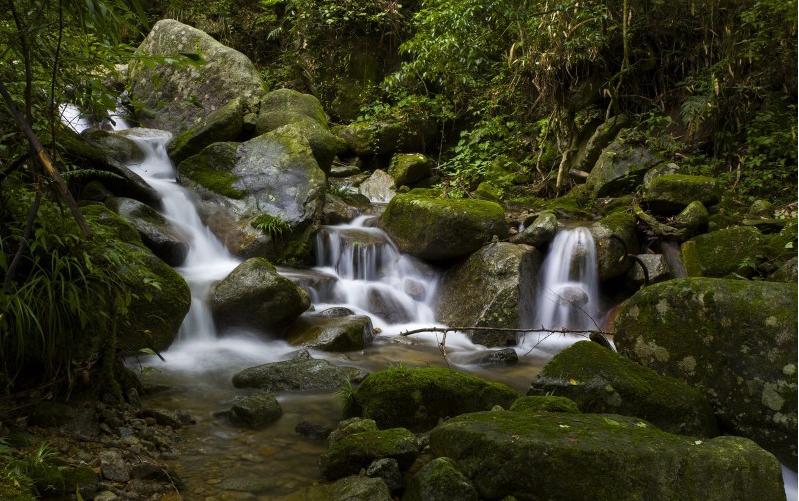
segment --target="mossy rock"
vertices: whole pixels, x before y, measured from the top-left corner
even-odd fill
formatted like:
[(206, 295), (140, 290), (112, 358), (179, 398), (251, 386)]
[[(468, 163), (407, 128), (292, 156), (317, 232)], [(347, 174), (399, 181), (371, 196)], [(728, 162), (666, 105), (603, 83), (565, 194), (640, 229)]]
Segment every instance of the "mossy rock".
[(244, 116), (249, 110), (245, 100), (241, 98), (235, 98), (210, 114), (206, 117), (202, 117), (199, 122), (170, 141), (167, 151), (170, 157), (176, 165), (187, 158), (198, 153), (205, 147), (214, 143), (233, 141), (239, 140), (244, 132)]
[(0, 478), (0, 499), (8, 501), (34, 501), (38, 498), (33, 495), (33, 482), (29, 477), (22, 475), (16, 475), (12, 478), (3, 474)]
[(301, 346), (331, 352), (344, 352), (362, 350), (371, 345), (374, 337), (374, 330), (370, 317), (365, 315), (352, 315), (341, 317), (332, 317), (310, 314), (306, 314), (297, 319), (290, 327), (284, 336), (289, 343), (296, 346)]
[(539, 213), (535, 219), (526, 227), (510, 240), (514, 243), (531, 245), (538, 248), (543, 248), (553, 240), (558, 228), (558, 222), (555, 213), (551, 211), (544, 211)]
[(432, 175), (432, 160), (428, 157), (419, 153), (410, 153), (408, 154), (397, 154), (393, 155), (389, 167), (388, 172), (394, 180), (397, 187), (404, 186), (411, 186)]
[(736, 226), (696, 236), (693, 240), (683, 244), (683, 250), (684, 260), (693, 261), (692, 266), (693, 274), (699, 274), (710, 277), (725, 277), (733, 273), (744, 276), (753, 276), (757, 271), (757, 267), (764, 259), (765, 251), (764, 240), (759, 231), (752, 227)]
[(371, 478), (364, 476), (352, 475), (338, 480), (331, 484), (323, 484), (311, 486), (286, 496), (269, 496), (275, 501), (393, 501), (390, 492), (384, 481), (378, 478)]
[(692, 201), (678, 214), (674, 217), (674, 227), (680, 229), (684, 229), (688, 231), (689, 235), (695, 235), (703, 232), (707, 229), (709, 222), (709, 212), (702, 202), (698, 201)]
[(441, 457), (433, 460), (420, 469), (411, 479), (401, 501), (448, 501), (452, 500), (465, 501), (475, 501), (479, 499), (476, 491), (469, 481), (458, 469), (454, 462), (448, 458)]
[(329, 480), (333, 480), (358, 473), (362, 468), (366, 468), (375, 460), (385, 458), (391, 458), (397, 461), (401, 469), (407, 469), (414, 461), (418, 453), (418, 447), (415, 435), (406, 429), (402, 428), (392, 428), (383, 430), (371, 431), (350, 434), (330, 443), (328, 450), (320, 458), (320, 467), (322, 475)]
[(517, 399), (511, 406), (509, 410), (520, 412), (556, 412), (579, 413), (580, 410), (575, 402), (569, 398), (561, 396), (549, 395), (530, 395)]
[(473, 196), (478, 199), (501, 203), (504, 194), (504, 190), (492, 182), (490, 181), (482, 181), (474, 191)]
[(239, 199), (244, 196), (244, 192), (234, 187), (238, 179), (231, 171), (236, 161), (239, 143), (231, 142), (217, 142), (209, 145), (199, 153), (189, 157), (179, 163), (178, 168), (179, 175), (187, 177), (211, 191), (230, 198)]
[(504, 209), (494, 202), (468, 199), (448, 199), (428, 197), (413, 190), (407, 193), (395, 196), (388, 205), (380, 221), (381, 225), (397, 244), (402, 251), (424, 259), (433, 260), (440, 260), (461, 257), (475, 251), (496, 236), (501, 239), (506, 237), (508, 230), (504, 217)]
[(110, 159), (123, 164), (131, 162), (141, 161), (145, 155), (144, 151), (134, 142), (123, 135), (99, 129), (89, 129), (80, 134), (82, 137), (93, 146), (102, 151), (103, 155)]
[(188, 237), (160, 214), (150, 207), (138, 201), (122, 197), (113, 197), (105, 200), (106, 205), (136, 228), (144, 244), (166, 263), (172, 266), (179, 266), (184, 262), (189, 250)]
[(260, 103), (259, 122), (267, 115), (271, 113), (294, 113), (306, 116), (312, 119), (324, 127), (328, 128), (328, 118), (319, 100), (314, 96), (310, 94), (306, 94), (287, 88), (283, 88), (269, 92), (262, 96)]
[[(525, 320), (532, 318), (532, 312), (526, 310), (527, 305), (534, 304), (535, 281), (543, 256), (531, 246), (499, 242), (486, 245), (472, 255), (465, 261), (455, 266), (446, 273), (439, 289), (437, 309), (437, 319), (445, 324), (494, 327), (520, 328)], [(516, 336), (500, 331), (482, 331), (468, 334), (472, 341), (489, 347), (515, 345)]]
[(236, 400), (231, 408), (230, 413), (231, 420), (236, 424), (240, 424), (253, 429), (257, 429), (265, 427), (278, 420), (282, 415), (283, 411), (279, 403), (272, 392), (262, 390)]
[(642, 420), (613, 414), (596, 414), (494, 411), (462, 415), (440, 425), (430, 433), (431, 454), (452, 458), (484, 499), (501, 499), (508, 495), (520, 500), (568, 500), (585, 499), (623, 501), (630, 500), (673, 500), (718, 501), (759, 499), (776, 501), (784, 499), (780, 465), (775, 457), (746, 438), (724, 436), (704, 441), (691, 437), (669, 434)]
[(627, 143), (623, 132), (608, 146), (603, 150), (585, 182), (586, 189), (596, 197), (616, 196), (632, 192), (642, 183), (645, 173), (663, 160), (646, 148)]
[(507, 408), (519, 395), (516, 391), (503, 384), (486, 381), (465, 373), (450, 369), (449, 368), (391, 368), (371, 374), (365, 379), (353, 394), (348, 404), (348, 413), (375, 420), (380, 427), (402, 426), (415, 431), (421, 431), (432, 428), (441, 419), (479, 410), (487, 410), (498, 404)]
[(310, 307), (310, 300), (306, 292), (291, 281), (279, 274), (274, 266), (266, 258), (251, 258), (236, 267), (230, 274), (211, 289), (209, 303), (214, 318), (220, 328), (238, 326), (259, 329), (281, 327), (291, 323)]
[(718, 429), (712, 409), (701, 392), (674, 378), (661, 375), (591, 341), (581, 341), (562, 351), (546, 365), (533, 384), (529, 393), (534, 395), (549, 394), (564, 396), (576, 402), (582, 412), (619, 414), (637, 417), (648, 420), (667, 432), (704, 437), (718, 436)]
[(588, 228), (594, 239), (596, 247), (599, 278), (603, 281), (622, 276), (629, 270), (633, 263), (631, 259), (625, 258), (629, 254), (637, 254), (639, 244), (636, 233), (636, 219), (632, 213), (623, 209), (609, 213)]
[(325, 360), (316, 359), (312, 358), (307, 350), (302, 350), (291, 359), (247, 368), (235, 374), (232, 380), (234, 386), (238, 388), (256, 388), (276, 392), (288, 391), (293, 392), (326, 391), (336, 390), (349, 385), (352, 381), (362, 377), (362, 371), (352, 367), (339, 367)]
[(682, 210), (694, 201), (698, 201), (707, 206), (715, 205), (720, 199), (719, 187), (716, 179), (711, 177), (679, 174), (665, 174), (654, 178), (644, 192), (643, 201), (650, 210), (661, 213), (672, 214)]
[(680, 379), (704, 392), (723, 428), (750, 438), (775, 454), (787, 465), (796, 462), (797, 408), (797, 292), (795, 284), (707, 278), (686, 278), (671, 280), (641, 289), (620, 306), (616, 320), (614, 341), (621, 354), (662, 374)]

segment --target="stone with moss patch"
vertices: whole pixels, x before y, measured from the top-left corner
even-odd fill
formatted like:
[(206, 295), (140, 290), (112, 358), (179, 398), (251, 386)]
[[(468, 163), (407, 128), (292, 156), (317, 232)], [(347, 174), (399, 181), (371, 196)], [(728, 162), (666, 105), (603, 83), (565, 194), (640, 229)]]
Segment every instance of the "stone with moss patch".
[(364, 476), (352, 475), (338, 480), (331, 484), (323, 484), (310, 486), (286, 496), (269, 496), (275, 501), (393, 501), (390, 492), (384, 481), (378, 478), (371, 478)]
[(662, 159), (652, 153), (646, 148), (626, 143), (624, 132), (622, 133), (608, 146), (603, 150), (586, 181), (585, 185), (590, 192), (599, 197), (616, 196), (631, 192), (641, 183), (647, 171), (662, 162)]
[(556, 215), (551, 211), (543, 211), (537, 215), (535, 219), (526, 227), (510, 240), (514, 243), (525, 244), (534, 246), (540, 248), (545, 246), (553, 240), (558, 228), (558, 223)]
[(654, 178), (644, 192), (643, 201), (649, 209), (657, 212), (673, 214), (682, 210), (694, 201), (698, 201), (707, 206), (717, 204), (720, 198), (718, 183), (715, 178), (710, 177), (679, 174), (665, 174)]
[(632, 265), (632, 260), (626, 257), (629, 253), (633, 255), (637, 253), (639, 244), (636, 233), (636, 219), (628, 210), (617, 210), (606, 215), (588, 228), (595, 240), (599, 278), (604, 281), (624, 275)]
[(504, 219), (504, 209), (496, 203), (482, 200), (435, 198), (413, 191), (395, 196), (388, 205), (381, 219), (380, 224), (398, 245), (402, 251), (424, 259), (437, 260), (461, 257), (471, 253), (490, 241), (495, 236), (503, 239), (507, 234), (507, 225)]
[(168, 221), (160, 214), (150, 207), (142, 203), (132, 199), (120, 197), (113, 197), (106, 200), (105, 204), (134, 226), (139, 233), (143, 243), (168, 264), (172, 266), (180, 266), (184, 261), (189, 251), (188, 236)]
[(458, 469), (454, 462), (450, 458), (441, 457), (433, 460), (420, 469), (411, 479), (401, 501), (447, 501), (451, 500), (468, 501), (475, 501), (479, 499), (476, 491), (469, 481)]
[(430, 445), (432, 454), (452, 458), (484, 499), (500, 499), (511, 495), (520, 500), (550, 499), (563, 501), (578, 499), (611, 500), (672, 499), (706, 501), (762, 499), (777, 501), (784, 499), (780, 465), (776, 458), (746, 438), (725, 436), (706, 440), (666, 433), (644, 420), (611, 414), (595, 414), (494, 411), (462, 415), (441, 424), (430, 433)]
[(561, 396), (549, 395), (529, 395), (518, 399), (511, 405), (509, 410), (520, 412), (556, 412), (579, 413), (580, 410), (575, 402), (569, 398)]
[(320, 458), (320, 468), (323, 476), (331, 480), (358, 473), (362, 468), (366, 468), (375, 460), (385, 458), (391, 458), (397, 461), (401, 469), (407, 469), (414, 461), (418, 453), (418, 447), (415, 435), (403, 427), (349, 434), (331, 442), (328, 449)]
[(388, 172), (394, 180), (397, 187), (405, 185), (411, 186), (431, 176), (432, 172), (432, 160), (428, 157), (419, 153), (410, 153), (408, 154), (396, 154), (392, 157)]
[(490, 409), (495, 405), (507, 407), (518, 397), (518, 393), (504, 384), (489, 382), (465, 373), (445, 368), (408, 368), (397, 367), (370, 374), (353, 394), (348, 404), (348, 413), (375, 420), (380, 427), (403, 426), (415, 431), (430, 429), (442, 419), (473, 411)]
[(279, 403), (272, 392), (260, 390), (250, 395), (236, 399), (230, 411), (230, 417), (233, 422), (254, 429), (262, 428), (271, 424), (279, 419), (282, 415), (283, 411)]
[(725, 277), (733, 273), (744, 276), (753, 276), (757, 271), (757, 267), (764, 260), (765, 249), (763, 237), (754, 227), (736, 226), (696, 236), (692, 241), (683, 243), (683, 254), (692, 254), (686, 258), (695, 261), (692, 265), (695, 273), (711, 277)]
[(620, 307), (616, 321), (614, 341), (622, 354), (660, 373), (681, 379), (704, 393), (724, 427), (754, 440), (777, 455), (786, 464), (796, 462), (797, 406), (797, 378), (795, 372), (786, 374), (782, 369), (797, 360), (797, 292), (795, 284), (702, 278), (686, 278), (672, 280), (641, 289)]
[(285, 335), (285, 339), (291, 344), (331, 352), (342, 352), (362, 350), (372, 344), (374, 336), (374, 331), (370, 317), (365, 315), (350, 315), (342, 317), (333, 317), (311, 314), (306, 314), (293, 323)]
[(674, 217), (674, 227), (687, 230), (690, 236), (701, 233), (707, 229), (709, 221), (709, 214), (707, 209), (701, 201), (692, 201), (678, 214)]
[(565, 396), (575, 401), (583, 412), (622, 414), (646, 419), (667, 432), (704, 437), (718, 436), (718, 429), (712, 409), (701, 392), (676, 379), (661, 375), (593, 342), (583, 341), (575, 344), (555, 356), (544, 368), (532, 385), (529, 394), (551, 394)]
[(172, 139), (168, 145), (168, 154), (175, 164), (179, 163), (189, 157), (198, 153), (207, 146), (214, 143), (240, 140), (245, 128), (243, 116), (250, 110), (245, 99), (235, 98), (205, 117), (201, 117), (200, 121), (187, 130)]
[(244, 196), (244, 192), (233, 186), (239, 180), (231, 171), (236, 161), (239, 143), (231, 142), (218, 142), (208, 146), (199, 153), (184, 160), (178, 165), (178, 171), (181, 177), (187, 177), (209, 190), (229, 198), (239, 199)]
[(315, 359), (311, 357), (308, 351), (303, 349), (291, 359), (247, 368), (235, 374), (232, 380), (234, 386), (238, 388), (255, 388), (267, 390), (273, 392), (285, 392), (330, 391), (345, 388), (354, 380), (362, 378), (362, 371), (353, 367), (339, 367), (326, 360)]
[(141, 161), (144, 157), (145, 153), (138, 144), (121, 134), (99, 129), (89, 129), (80, 134), (92, 145), (102, 151), (104, 155), (113, 160), (122, 164)]
[[(535, 279), (542, 260), (541, 254), (531, 246), (500, 242), (486, 245), (472, 255), (464, 262), (449, 270), (440, 285), (437, 309), (437, 319), (449, 325), (484, 326), (514, 328), (521, 327), (524, 320), (532, 317), (532, 312), (525, 310), (526, 306), (534, 303)], [(468, 332), (471, 341), (491, 347), (513, 345), (516, 341), (515, 334), (498, 331)]]

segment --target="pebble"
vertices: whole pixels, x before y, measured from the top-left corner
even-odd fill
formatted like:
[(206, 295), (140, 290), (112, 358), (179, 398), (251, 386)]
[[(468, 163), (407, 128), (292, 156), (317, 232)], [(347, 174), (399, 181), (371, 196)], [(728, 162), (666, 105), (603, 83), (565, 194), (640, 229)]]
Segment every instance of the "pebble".
[(121, 482), (127, 482), (130, 478), (130, 474), (129, 467), (122, 456), (122, 454), (114, 450), (106, 450), (99, 453), (101, 471), (104, 478), (114, 481)]

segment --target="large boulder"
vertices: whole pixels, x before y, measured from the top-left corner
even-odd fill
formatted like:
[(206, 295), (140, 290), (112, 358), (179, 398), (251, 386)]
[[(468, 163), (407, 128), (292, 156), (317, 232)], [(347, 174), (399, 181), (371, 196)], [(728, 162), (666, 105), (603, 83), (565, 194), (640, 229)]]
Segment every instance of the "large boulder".
[(599, 278), (603, 281), (622, 276), (629, 270), (634, 261), (626, 256), (636, 254), (638, 250), (638, 240), (636, 234), (636, 220), (632, 214), (623, 209), (611, 212), (598, 221), (588, 227), (593, 237), (596, 245)]
[(452, 500), (467, 501), (475, 501), (479, 499), (476, 491), (469, 481), (458, 469), (454, 462), (448, 458), (442, 457), (435, 459), (420, 469), (410, 480), (406, 491), (402, 497), (402, 501), (448, 501)]
[(205, 222), (234, 254), (247, 257), (258, 255), (279, 259), (292, 245), (303, 246), (306, 240), (308, 229), (319, 220), (323, 206), (326, 181), (325, 174), (318, 166), (307, 140), (290, 125), (262, 135), (243, 143), (214, 143), (178, 165), (181, 181), (196, 189), (200, 197), (199, 210)]
[(615, 323), (614, 341), (622, 354), (660, 373), (681, 379), (703, 391), (713, 407), (723, 429), (749, 437), (777, 455), (786, 465), (796, 462), (797, 410), (797, 292), (795, 284), (702, 278), (686, 278), (672, 280), (641, 289), (620, 307)]
[(646, 419), (668, 432), (686, 435), (709, 437), (718, 435), (718, 429), (712, 409), (701, 392), (676, 379), (661, 375), (591, 341), (583, 341), (575, 344), (558, 354), (547, 364), (533, 383), (529, 395), (554, 395), (565, 396), (576, 402), (583, 412), (621, 414)]
[(136, 143), (123, 135), (99, 129), (87, 129), (81, 133), (81, 137), (85, 138), (87, 142), (101, 151), (109, 159), (123, 164), (140, 161), (144, 158), (145, 153)]
[(681, 211), (694, 201), (698, 201), (707, 206), (716, 204), (720, 198), (718, 184), (715, 178), (710, 177), (679, 174), (666, 174), (655, 177), (644, 190), (643, 201), (649, 209), (659, 213), (673, 214)]
[(224, 279), (213, 287), (210, 293), (209, 304), (215, 320), (221, 328), (236, 326), (264, 329), (282, 327), (292, 322), (310, 307), (310, 299), (305, 291), (290, 280), (280, 275), (272, 264), (264, 258), (251, 258), (239, 265)]
[(508, 231), (502, 206), (493, 202), (469, 199), (451, 199), (435, 198), (424, 191), (420, 192), (415, 191), (395, 196), (388, 205), (380, 221), (381, 225), (397, 244), (402, 251), (424, 259), (433, 260), (440, 260), (460, 257), (470, 254), (492, 240), (494, 236), (504, 238)]
[(322, 475), (329, 480), (333, 480), (350, 475), (357, 474), (361, 469), (365, 469), (375, 460), (386, 458), (391, 458), (398, 462), (400, 469), (407, 469), (414, 461), (418, 453), (418, 445), (415, 435), (403, 427), (390, 429), (367, 431), (349, 434), (335, 440), (331, 440), (328, 449), (320, 458), (320, 467)]
[(291, 344), (331, 352), (341, 352), (361, 350), (371, 345), (374, 335), (374, 331), (370, 317), (365, 315), (331, 316), (327, 315), (323, 314), (306, 314), (293, 323), (285, 335), (286, 340)]
[(779, 461), (747, 438), (723, 436), (704, 441), (691, 437), (669, 434), (640, 419), (610, 414), (594, 414), (494, 411), (468, 414), (456, 417), (438, 426), (429, 434), (432, 455), (450, 457), (471, 481), (481, 498), (498, 500), (510, 495), (519, 500), (652, 500), (721, 501), (754, 499), (776, 501), (785, 500)]
[[(149, 127), (167, 130), (179, 134), (198, 124), (210, 114), (235, 98), (256, 99), (263, 91), (263, 84), (256, 68), (248, 58), (239, 52), (220, 43), (204, 32), (171, 19), (164, 19), (157, 22), (137, 49), (128, 67), (129, 87), (132, 99), (141, 105), (136, 114), (142, 124)], [(163, 58), (162, 62), (151, 66), (144, 61), (153, 58)], [(192, 58), (202, 59), (198, 64)], [(195, 54), (190, 58), (184, 55)]]
[(420, 368), (416, 369), (397, 367), (370, 374), (352, 395), (348, 404), (347, 413), (372, 419), (381, 427), (403, 426), (415, 431), (430, 429), (442, 419), (468, 412), (491, 409), (494, 405), (509, 406), (520, 394), (503, 384), (489, 382), (459, 371), (443, 368)]
[(235, 98), (208, 115), (203, 117), (191, 127), (172, 139), (168, 145), (168, 154), (176, 165), (188, 157), (198, 153), (208, 145), (219, 142), (234, 141), (240, 139), (245, 129), (244, 117), (249, 111), (250, 107), (245, 99)]
[(122, 197), (113, 197), (105, 200), (106, 205), (136, 228), (144, 244), (169, 265), (178, 266), (184, 262), (189, 250), (188, 237), (152, 208), (138, 201)]
[(745, 226), (735, 226), (700, 235), (682, 245), (683, 258), (689, 275), (694, 276), (725, 277), (733, 273), (744, 276), (752, 276), (757, 270), (757, 266), (763, 258), (764, 248), (764, 239), (757, 229)]
[(511, 241), (515, 243), (531, 245), (540, 248), (545, 246), (554, 239), (558, 228), (558, 222), (555, 213), (551, 211), (544, 211), (538, 214), (532, 222), (516, 235), (512, 237)]
[(632, 192), (643, 180), (644, 176), (649, 169), (663, 162), (663, 160), (644, 147), (628, 144), (622, 134), (603, 150), (585, 183), (588, 190), (598, 197), (617, 196)]
[[(438, 320), (449, 325), (480, 326), (519, 328), (532, 317), (532, 312), (528, 310), (534, 302), (538, 269), (542, 260), (541, 254), (533, 247), (501, 242), (486, 245), (472, 255), (464, 262), (449, 270), (440, 285), (437, 310)], [(477, 331), (468, 333), (473, 342), (491, 347), (515, 344), (515, 336), (501, 331)]]
[(311, 357), (307, 350), (302, 350), (289, 360), (265, 364), (245, 369), (235, 374), (232, 381), (234, 386), (238, 388), (257, 388), (275, 392), (289, 391), (293, 392), (316, 391), (331, 391), (344, 387), (352, 381), (360, 378), (362, 374), (360, 370), (352, 367), (339, 367), (325, 360), (315, 359)]

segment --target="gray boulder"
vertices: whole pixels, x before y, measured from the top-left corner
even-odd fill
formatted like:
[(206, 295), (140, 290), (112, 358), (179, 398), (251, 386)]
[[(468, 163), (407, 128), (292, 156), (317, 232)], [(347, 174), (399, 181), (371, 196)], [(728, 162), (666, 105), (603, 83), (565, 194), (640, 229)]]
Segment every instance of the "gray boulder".
[(634, 263), (627, 273), (627, 282), (633, 286), (636, 287), (646, 284), (652, 284), (670, 279), (672, 276), (668, 262), (663, 254), (640, 254), (635, 256)]
[(307, 350), (302, 350), (290, 360), (266, 364), (245, 369), (233, 376), (233, 385), (238, 388), (258, 388), (276, 392), (289, 391), (293, 392), (316, 391), (330, 391), (338, 389), (361, 377), (361, 370), (350, 367), (339, 367), (327, 361), (312, 358)]
[(84, 138), (93, 146), (102, 151), (109, 159), (123, 164), (140, 161), (144, 158), (144, 151), (134, 142), (123, 135), (99, 129), (88, 129), (80, 134)]
[(598, 197), (617, 196), (632, 192), (642, 182), (646, 172), (656, 165), (662, 162), (662, 159), (655, 155), (646, 148), (629, 144), (625, 140), (622, 134), (604, 149), (586, 181), (587, 189)]
[(168, 154), (176, 165), (186, 158), (198, 153), (204, 148), (213, 143), (239, 140), (245, 130), (244, 116), (250, 109), (246, 100), (239, 98), (235, 98), (208, 115), (203, 117), (191, 127), (171, 140), (168, 146)]
[(530, 245), (540, 248), (552, 241), (557, 232), (558, 224), (557, 218), (554, 212), (546, 211), (539, 214), (532, 223), (527, 226), (510, 240), (514, 243)]
[(245, 397), (238, 398), (230, 409), (229, 416), (234, 423), (255, 429), (262, 428), (278, 420), (281, 416), (283, 411), (279, 403), (273, 394), (268, 391), (258, 391)]
[(377, 169), (371, 174), (369, 178), (359, 185), (359, 193), (367, 197), (371, 202), (386, 203), (390, 201), (396, 194), (396, 186), (394, 178), (383, 170)]
[(285, 335), (285, 339), (291, 344), (331, 352), (341, 352), (361, 350), (372, 344), (374, 332), (371, 320), (368, 316), (362, 315), (336, 316), (323, 312), (318, 314), (305, 314), (293, 323)]

